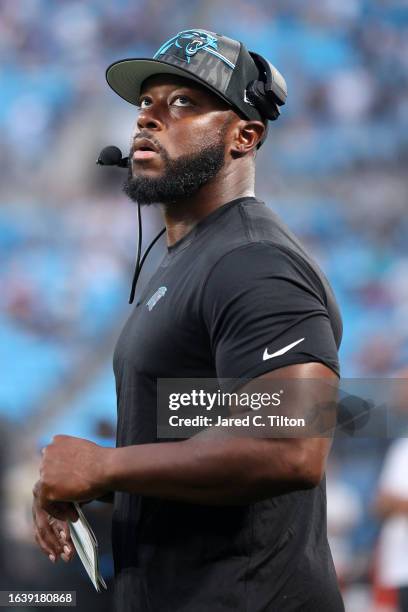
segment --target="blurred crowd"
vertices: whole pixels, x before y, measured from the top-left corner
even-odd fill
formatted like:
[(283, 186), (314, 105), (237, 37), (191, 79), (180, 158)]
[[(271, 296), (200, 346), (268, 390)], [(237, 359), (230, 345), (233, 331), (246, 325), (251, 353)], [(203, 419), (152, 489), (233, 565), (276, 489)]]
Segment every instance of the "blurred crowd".
[[(408, 155), (408, 5), (407, 0), (274, 0), (171, 1), (145, 0), (59, 0), (2, 0), (0, 11), (0, 127), (3, 143), (0, 152), (0, 321), (1, 331), (0, 356), (4, 378), (0, 393), (0, 412), (16, 437), (23, 431), (29, 442), (20, 466), (8, 458), (9, 469), (21, 469), (30, 475), (39, 444), (58, 431), (114, 443), (115, 397), (110, 364), (113, 340), (129, 310), (127, 303), (137, 239), (135, 207), (121, 194), (122, 170), (97, 168), (94, 163), (102, 146), (116, 143), (126, 154), (136, 110), (113, 94), (104, 81), (105, 68), (120, 57), (150, 57), (167, 38), (184, 29), (199, 27), (234, 37), (273, 62), (287, 78), (289, 95), (280, 120), (270, 127), (269, 138), (257, 157), (257, 193), (299, 236), (318, 261), (333, 285), (344, 319), (344, 337), (340, 355), (343, 377), (390, 377), (408, 363), (408, 208), (406, 166)], [(348, 600), (348, 612), (375, 609), (374, 563), (380, 520), (373, 508), (379, 473), (390, 440), (343, 439), (335, 443), (328, 479), (329, 515), (335, 560)], [(8, 518), (9, 533), (24, 546), (30, 541), (27, 511), (31, 490), (14, 498)], [(162, 226), (158, 209), (144, 209), (144, 245)], [(162, 240), (152, 253), (143, 271), (146, 279), (165, 249)], [(378, 610), (395, 609), (395, 600), (378, 597)], [(70, 389), (55, 401), (55, 391)]]

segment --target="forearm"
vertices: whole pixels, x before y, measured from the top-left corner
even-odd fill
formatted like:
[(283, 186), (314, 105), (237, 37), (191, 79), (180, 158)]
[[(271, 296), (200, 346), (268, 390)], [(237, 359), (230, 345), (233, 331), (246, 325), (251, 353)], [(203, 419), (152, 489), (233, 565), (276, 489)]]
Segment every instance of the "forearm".
[[(308, 363), (281, 368), (261, 378), (263, 383), (276, 385), (281, 378), (320, 380), (323, 384), (307, 386), (292, 384), (285, 387), (285, 406), (280, 407), (280, 414), (303, 415), (312, 426), (305, 430), (301, 425), (288, 428), (292, 437), (264, 438), (254, 433), (253, 437), (240, 437), (236, 426), (226, 428), (210, 427), (188, 440), (114, 448), (105, 448), (89, 440), (58, 434), (42, 452), (38, 497), (43, 508), (62, 502), (83, 502), (100, 498), (111, 492), (123, 491), (148, 496), (201, 504), (232, 504), (249, 503), (286, 492), (314, 487), (318, 485), (323, 475), (331, 441), (329, 437), (309, 437), (307, 432), (328, 435), (332, 430), (336, 419), (327, 419), (327, 413), (335, 413), (337, 392), (337, 379), (332, 371), (320, 364)], [(242, 388), (245, 393), (252, 392), (260, 380), (256, 378)], [(315, 415), (324, 417), (324, 423), (315, 423)], [(286, 425), (279, 433), (286, 436)], [(240, 418), (246, 413), (239, 412)]]
[(377, 512), (382, 518), (386, 518), (393, 515), (408, 515), (408, 499), (395, 496), (383, 493), (378, 498), (376, 504), (376, 508)]
[(267, 439), (245, 438), (202, 439), (197, 436), (185, 441), (131, 446), (109, 450), (107, 461), (107, 486), (113, 490), (133, 492), (143, 495), (210, 505), (248, 503), (262, 499), (284, 492), (313, 486), (305, 477), (304, 466), (300, 469), (298, 441), (291, 439)]

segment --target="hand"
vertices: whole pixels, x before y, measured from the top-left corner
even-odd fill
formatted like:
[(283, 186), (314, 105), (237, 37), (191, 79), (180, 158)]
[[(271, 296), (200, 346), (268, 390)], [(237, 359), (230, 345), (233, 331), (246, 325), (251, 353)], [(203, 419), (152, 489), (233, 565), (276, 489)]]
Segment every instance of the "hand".
[(70, 436), (58, 435), (53, 437), (52, 443), (43, 449), (37, 493), (41, 508), (56, 518), (61, 518), (58, 514), (59, 506), (55, 506), (55, 502), (89, 501), (102, 496), (108, 492), (108, 488), (104, 480), (106, 476), (105, 462), (107, 455), (111, 449), (107, 449), (87, 440)]
[(54, 564), (60, 556), (66, 563), (74, 557), (75, 549), (71, 539), (68, 525), (65, 519), (69, 519), (75, 522), (78, 518), (77, 512), (71, 503), (59, 502), (54, 502), (53, 514), (59, 516), (61, 520), (56, 518), (41, 508), (38, 497), (39, 483), (34, 484), (33, 493), (33, 500), (32, 511), (34, 526), (34, 536), (36, 541), (40, 548), (50, 559)]

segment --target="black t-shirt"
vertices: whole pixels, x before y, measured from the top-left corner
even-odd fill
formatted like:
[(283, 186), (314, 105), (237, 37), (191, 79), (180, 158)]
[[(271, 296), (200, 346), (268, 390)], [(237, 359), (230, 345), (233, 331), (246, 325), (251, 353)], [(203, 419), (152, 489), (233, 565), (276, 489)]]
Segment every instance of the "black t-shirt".
[[(156, 442), (156, 383), (158, 378), (253, 378), (271, 370), (293, 364), (319, 361), (339, 374), (337, 350), (341, 339), (341, 319), (333, 294), (325, 277), (294, 236), (271, 210), (256, 198), (246, 197), (229, 202), (206, 217), (168, 251), (126, 323), (116, 346), (114, 360), (118, 406), (117, 445), (122, 446)], [(208, 506), (155, 499), (123, 492), (115, 493), (112, 537), (115, 571), (115, 597), (117, 612), (262, 612), (288, 612), (292, 611), (335, 612), (343, 610), (327, 539), (325, 480), (318, 487), (275, 496), (263, 501), (241, 506)], [(301, 339), (293, 348), (271, 359), (264, 359), (264, 351), (273, 354)]]

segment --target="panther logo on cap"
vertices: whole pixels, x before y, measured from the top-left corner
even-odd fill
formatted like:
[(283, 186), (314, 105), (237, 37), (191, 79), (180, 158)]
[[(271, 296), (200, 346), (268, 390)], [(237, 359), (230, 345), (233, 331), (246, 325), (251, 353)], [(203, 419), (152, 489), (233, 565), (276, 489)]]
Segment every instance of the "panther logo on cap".
[[(217, 38), (208, 32), (201, 30), (188, 30), (177, 33), (178, 34), (167, 41), (162, 45), (153, 57), (155, 59), (169, 51), (173, 46), (185, 53), (183, 59), (189, 63), (192, 57), (199, 51), (204, 51), (216, 56), (232, 69), (234, 69), (235, 65), (218, 51), (218, 45)], [(176, 54), (180, 57), (179, 53), (174, 53)]]

